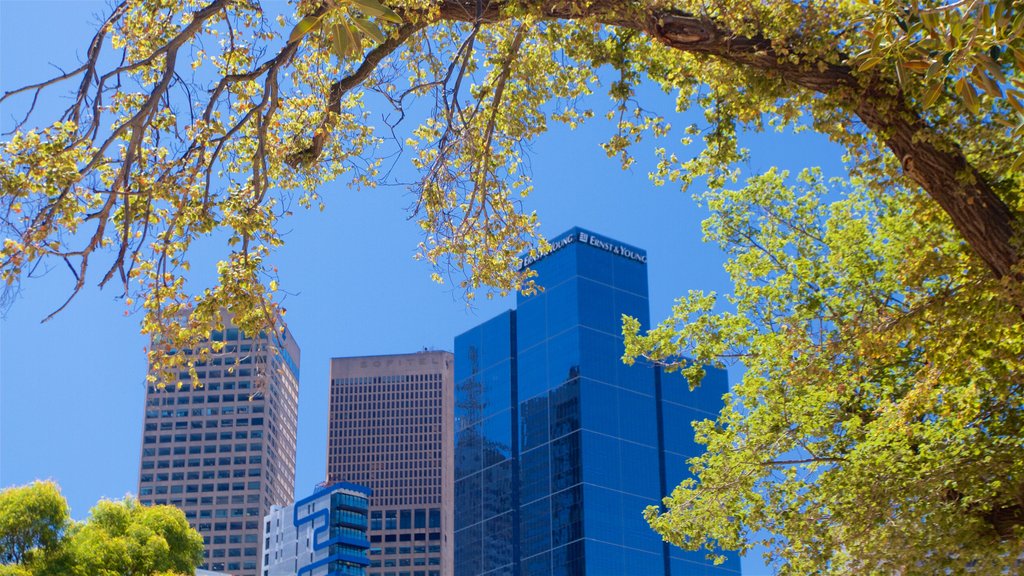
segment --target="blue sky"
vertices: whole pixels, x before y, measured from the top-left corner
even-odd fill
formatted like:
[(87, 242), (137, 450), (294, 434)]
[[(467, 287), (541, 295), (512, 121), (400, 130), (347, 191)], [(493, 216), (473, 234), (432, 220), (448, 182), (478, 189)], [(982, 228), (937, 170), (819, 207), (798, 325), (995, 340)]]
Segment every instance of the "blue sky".
[[(0, 488), (45, 477), (59, 481), (78, 519), (101, 497), (118, 498), (136, 489), (143, 409), (146, 339), (138, 334), (138, 317), (126, 316), (116, 289), (87, 288), (68, 309), (44, 325), (39, 322), (65, 300), (73, 279), (61, 268), (27, 282), (0, 325)], [(325, 474), (329, 358), (336, 356), (408, 352), (424, 348), (451, 349), (454, 336), (512, 305), (512, 298), (477, 302), (469, 309), (458, 291), (431, 282), (429, 265), (412, 259), (421, 233), (406, 211), (413, 199), (407, 188), (391, 187), (355, 192), (340, 184), (321, 190), (328, 208), (323, 212), (301, 210), (284, 225), (286, 246), (274, 256), (287, 295), (288, 323), (302, 350), (296, 492), (305, 495)], [(626, 172), (598, 146), (612, 131), (608, 123), (596, 120), (573, 132), (559, 127), (533, 144), (531, 161), (536, 190), (524, 204), (539, 213), (543, 234), (551, 237), (577, 224), (647, 250), (653, 320), (667, 316), (674, 299), (692, 289), (729, 292), (721, 251), (701, 241), (700, 222), (707, 214), (686, 194), (671, 186), (655, 188), (647, 178), (653, 143), (639, 147), (637, 166)], [(0, 0), (0, 91), (48, 78), (58, 67), (73, 68), (93, 31), (94, 14), (105, 13), (107, 3), (88, 0)], [(744, 135), (743, 143), (753, 151), (749, 174), (776, 165), (795, 170), (818, 164), (834, 175), (840, 170), (840, 151), (816, 134), (787, 135), (774, 134)], [(671, 100), (646, 87), (644, 106), (664, 114), (679, 128), (700, 117), (675, 115)], [(8, 131), (22, 106), (5, 104), (0, 111), (0, 126)], [(744, 562), (745, 574), (764, 574), (757, 558)], [(411, 181), (414, 176), (405, 159), (399, 162), (401, 179)], [(596, 96), (592, 102), (599, 115), (608, 105), (605, 96)], [(264, 2), (268, 13), (289, 8), (284, 2)], [(50, 98), (64, 96), (63, 87), (50, 92)], [(201, 248), (210, 251), (221, 248), (208, 242)]]

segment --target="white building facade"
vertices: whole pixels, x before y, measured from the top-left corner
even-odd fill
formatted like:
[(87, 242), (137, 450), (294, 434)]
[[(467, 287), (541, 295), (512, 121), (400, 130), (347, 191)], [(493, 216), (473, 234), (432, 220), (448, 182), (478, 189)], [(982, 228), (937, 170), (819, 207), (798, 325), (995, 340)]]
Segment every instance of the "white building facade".
[(314, 494), (285, 507), (273, 507), (264, 520), (263, 576), (364, 576), (366, 567), (370, 565), (367, 555), (370, 545), (367, 535), (368, 505), (371, 489), (344, 481), (319, 487)]

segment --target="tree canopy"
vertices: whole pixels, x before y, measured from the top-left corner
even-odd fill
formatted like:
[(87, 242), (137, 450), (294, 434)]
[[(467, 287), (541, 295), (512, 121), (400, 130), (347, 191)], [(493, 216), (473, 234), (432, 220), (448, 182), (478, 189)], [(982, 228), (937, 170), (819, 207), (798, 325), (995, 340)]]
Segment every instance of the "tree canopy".
[[(413, 212), (425, 232), (420, 255), (443, 270), (456, 269), (467, 293), (535, 289), (517, 257), (546, 247), (519, 200), (534, 187), (526, 165), (528, 144), (556, 121), (574, 127), (603, 112), (617, 125), (604, 144), (608, 155), (631, 166), (631, 146), (644, 138), (661, 138), (653, 181), (695, 191), (712, 213), (705, 232), (731, 254), (735, 313), (717, 313), (712, 294), (681, 299), (675, 315), (647, 336), (626, 321), (627, 358), (645, 356), (699, 376), (699, 366), (674, 363), (681, 353), (703, 363), (738, 358), (748, 370), (718, 421), (697, 429), (709, 452), (694, 462), (695, 481), (683, 485), (649, 520), (668, 540), (687, 547), (713, 543), (749, 550), (760, 527), (774, 534), (766, 543), (780, 569), (903, 572), (1006, 566), (1021, 538), (1020, 391), (1022, 165), (1024, 161), (1024, 9), (1008, 0), (823, 0), (819, 2), (711, 0), (389, 0), (298, 0), (286, 15), (254, 0), (125, 0), (115, 3), (74, 70), (3, 95), (4, 102), (22, 101), (27, 114), (7, 142), (0, 163), (4, 241), (0, 274), (11, 287), (42, 261), (65, 262), (74, 278), (72, 297), (92, 278), (121, 285), (129, 307), (144, 311), (143, 330), (155, 336), (149, 359), (154, 367), (175, 367), (185, 360), (176, 350), (198, 348), (224, 308), (249, 332), (273, 326), (279, 280), (268, 260), (291, 205), (320, 206), (319, 186), (334, 179), (371, 187), (383, 177), (377, 150), (384, 138), (396, 142), (420, 173)], [(780, 173), (758, 175), (736, 190), (747, 154), (737, 140), (741, 130), (815, 129), (845, 148), (849, 178), (829, 183), (812, 171), (797, 181)], [(644, 108), (635, 87), (651, 81), (676, 96), (677, 110), (702, 109), (706, 123), (687, 127), (683, 141), (670, 141), (671, 119)], [(189, 248), (197, 239), (228, 238), (216, 287), (188, 287)], [(34, 99), (64, 83), (71, 88), (70, 106), (57, 118), (34, 118)], [(382, 135), (367, 121), (371, 106), (387, 106), (394, 124)], [(97, 275), (89, 263), (99, 251), (112, 255)], [(606, 88), (612, 103), (603, 107), (590, 96)], [(428, 102), (426, 118), (411, 113), (414, 101)]]
[(35, 551), (45, 552), (55, 547), (62, 537), (70, 521), (68, 505), (54, 482), (37, 482), (27, 486), (7, 488), (0, 492), (0, 564), (21, 564), (30, 560)]
[(183, 512), (172, 506), (142, 506), (129, 497), (121, 501), (100, 501), (90, 512), (90, 516), (84, 523), (69, 520), (67, 503), (54, 482), (36, 482), (27, 486), (7, 488), (0, 492), (0, 552), (3, 558), (0, 574), (32, 576), (171, 576), (194, 574), (196, 567), (203, 562), (203, 541), (201, 535), (189, 526)]

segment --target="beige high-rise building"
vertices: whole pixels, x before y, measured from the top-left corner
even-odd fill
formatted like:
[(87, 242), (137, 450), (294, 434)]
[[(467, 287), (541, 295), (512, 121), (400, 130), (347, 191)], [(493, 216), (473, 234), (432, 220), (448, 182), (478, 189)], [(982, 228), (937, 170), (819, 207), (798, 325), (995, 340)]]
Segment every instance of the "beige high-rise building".
[(187, 372), (178, 375), (185, 385), (182, 389), (148, 387), (147, 393), (138, 494), (142, 504), (171, 504), (183, 510), (190, 524), (204, 536), (205, 556), (202, 568), (239, 576), (257, 576), (261, 573), (263, 519), (273, 505), (285, 505), (293, 501), (295, 469), (300, 350), (287, 329), (280, 337), (250, 337), (233, 327), (212, 333), (211, 340), (224, 342), (224, 348), (204, 362), (196, 360), (197, 372), (204, 386), (192, 390)]
[(453, 354), (441, 351), (424, 351), (410, 354), (339, 358), (331, 360), (331, 375), (328, 453), (328, 482), (346, 481), (370, 487), (370, 565), (367, 576), (451, 576), (453, 568)]

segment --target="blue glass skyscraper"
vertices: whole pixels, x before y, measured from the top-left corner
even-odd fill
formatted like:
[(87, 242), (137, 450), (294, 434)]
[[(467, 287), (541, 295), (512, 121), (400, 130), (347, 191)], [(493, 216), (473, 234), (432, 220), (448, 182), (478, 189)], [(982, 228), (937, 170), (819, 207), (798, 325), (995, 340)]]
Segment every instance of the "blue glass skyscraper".
[(715, 415), (728, 385), (724, 371), (709, 369), (702, 387), (691, 393), (681, 377), (666, 375), (648, 365), (624, 366), (620, 316), (628, 314), (650, 325), (645, 251), (577, 227), (551, 241), (552, 251), (523, 263), (536, 271), (544, 292), (519, 298), (516, 307), (458, 336), (455, 342), (455, 576), (499, 575), (620, 576), (738, 575), (740, 565), (735, 554), (717, 568), (700, 553), (690, 553), (668, 545), (644, 521), (641, 514), (688, 475), (685, 459), (697, 453), (690, 422)]

